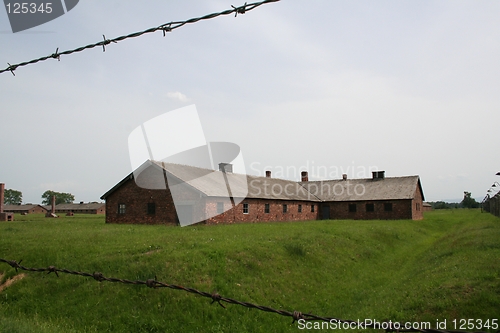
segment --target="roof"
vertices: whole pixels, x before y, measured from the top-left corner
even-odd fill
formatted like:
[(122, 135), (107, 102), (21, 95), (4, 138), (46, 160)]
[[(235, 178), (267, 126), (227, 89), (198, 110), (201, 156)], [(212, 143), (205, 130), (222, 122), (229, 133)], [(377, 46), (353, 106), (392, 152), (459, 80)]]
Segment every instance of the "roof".
[[(144, 170), (150, 166), (165, 170), (169, 184), (181, 183), (185, 185), (189, 188), (197, 191), (206, 196), (213, 197), (228, 197), (228, 187), (232, 198), (253, 198), (283, 200), (296, 200), (319, 201), (319, 199), (309, 193), (305, 188), (295, 181), (273, 178), (253, 176), (229, 172), (225, 173), (218, 171), (186, 165), (153, 161), (149, 161), (142, 165), (139, 169)], [(117, 189), (125, 182), (134, 178), (134, 171), (102, 196), (101, 199), (104, 199)]]
[[(413, 199), (415, 195), (417, 186), (419, 186), (423, 198), (423, 193), (418, 176), (390, 177), (375, 180), (371, 179), (334, 180), (299, 182), (276, 178), (254, 176), (213, 170), (186, 165), (156, 161), (147, 161), (100, 197), (104, 199), (126, 182), (135, 178), (134, 174), (138, 176), (145, 170), (149, 170), (149, 167), (153, 167), (162, 172), (165, 171), (171, 192), (173, 186), (181, 185), (199, 192), (203, 195), (211, 197), (228, 197), (228, 188), (231, 192), (230, 196), (236, 198), (247, 198), (304, 201), (351, 201), (376, 200)], [(156, 178), (147, 179), (164, 182), (163, 175), (158, 174)], [(165, 188), (163, 184), (155, 184), (151, 189)]]
[(224, 172), (177, 164), (157, 162), (153, 161), (169, 173), (207, 196), (214, 197), (228, 197), (228, 183), (232, 197), (241, 198), (254, 198), (265, 199), (288, 200), (302, 200), (319, 201), (319, 199), (307, 192), (305, 188), (298, 183), (294, 181), (275, 178), (253, 176), (229, 172)]
[(298, 182), (276, 178), (266, 177), (248, 176), (249, 192), (247, 198), (261, 198), (268, 199), (289, 200), (322, 201), (317, 196), (311, 193), (302, 185)]
[(36, 207), (44, 208), (44, 207), (38, 204), (24, 204), (20, 205), (3, 205), (4, 211), (23, 211), (32, 209)]
[(419, 176), (405, 176), (403, 177), (386, 177), (383, 179), (362, 179), (340, 180), (312, 181), (304, 182), (300, 183), (307, 188), (309, 192), (315, 195), (323, 201), (359, 201), (390, 200), (414, 199), (418, 185), (423, 199), (423, 193), (419, 178)]
[(57, 204), (55, 207), (56, 210), (94, 210), (102, 208), (106, 204), (104, 203), (99, 203), (94, 202), (90, 203), (65, 203)]

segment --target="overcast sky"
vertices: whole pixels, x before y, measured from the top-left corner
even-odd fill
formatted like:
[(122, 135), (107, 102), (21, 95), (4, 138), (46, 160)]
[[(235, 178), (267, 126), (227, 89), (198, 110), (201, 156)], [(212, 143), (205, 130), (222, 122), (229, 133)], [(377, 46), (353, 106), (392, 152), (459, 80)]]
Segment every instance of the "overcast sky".
[[(165, 36), (159, 32), (108, 45), (105, 52), (98, 48), (19, 68), (14, 76), (8, 72), (0, 74), (0, 182), (23, 193), (23, 202), (39, 203), (44, 190), (73, 193), (76, 201), (98, 201), (100, 196), (131, 172), (127, 137), (138, 126), (154, 117), (190, 104), (196, 105), (207, 141), (227, 141), (240, 145), (248, 174), (262, 175), (269, 168), (276, 177), (299, 180), (299, 172), (307, 167), (311, 179), (338, 178), (345, 172), (349, 178), (371, 177), (370, 169), (386, 170), (386, 176), (420, 175), (426, 201), (460, 199), (469, 190), (474, 198), (482, 198), (492, 183), (499, 180), (500, 158), (497, 139), (500, 128), (500, 1), (377, 1), (283, 0), (262, 6), (243, 15), (230, 15), (181, 27)], [(80, 0), (79, 4), (64, 16), (24, 32), (12, 33), (5, 9), (0, 8), (0, 67), (33, 59), (101, 41), (103, 35), (112, 38), (163, 24), (221, 11), (244, 3), (221, 0), (156, 1)]]

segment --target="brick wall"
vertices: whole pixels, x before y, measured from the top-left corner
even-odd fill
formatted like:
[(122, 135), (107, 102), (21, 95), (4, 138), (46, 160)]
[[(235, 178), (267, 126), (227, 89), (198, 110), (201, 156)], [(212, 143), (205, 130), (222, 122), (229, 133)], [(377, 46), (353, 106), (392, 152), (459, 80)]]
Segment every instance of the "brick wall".
[(57, 209), (56, 207), (56, 213), (64, 214), (72, 212), (72, 213), (77, 214), (105, 214), (105, 206), (101, 207), (103, 208), (95, 209)]
[[(330, 208), (330, 219), (406, 219), (412, 219), (412, 200), (381, 200), (379, 201), (364, 201), (342, 202), (331, 202), (327, 203)], [(356, 212), (349, 212), (349, 204), (356, 204)], [(373, 211), (367, 211), (366, 204), (373, 204)], [(387, 212), (385, 204), (391, 205), (392, 210)]]
[(42, 214), (48, 213), (46, 209), (39, 205), (34, 206), (20, 205), (8, 205), (4, 206), (4, 212), (19, 213), (19, 214), (26, 213), (24, 214), (31, 213), (44, 213)]
[[(106, 223), (123, 223), (146, 224), (158, 224), (177, 225), (177, 217), (172, 198), (167, 190), (155, 190), (145, 189), (137, 186), (134, 179), (129, 179), (113, 192), (106, 197)], [(148, 203), (155, 203), (155, 215), (148, 214)], [(120, 214), (118, 210), (120, 204), (125, 204), (125, 214)]]
[[(208, 224), (231, 223), (253, 222), (286, 221), (318, 220), (318, 203), (312, 202), (260, 199), (245, 199), (233, 208), (219, 215), (212, 217), (205, 222)], [(216, 198), (209, 198), (207, 201), (207, 210), (214, 212), (217, 208), (217, 203), (222, 201)], [(244, 204), (248, 204), (248, 213), (243, 213)], [(265, 205), (269, 203), (269, 213), (265, 213)], [(283, 205), (287, 204), (287, 212), (283, 212)], [(315, 206), (314, 212), (311, 212), (311, 205)], [(302, 212), (299, 213), (299, 205), (302, 205)], [(229, 203), (225, 202), (224, 205), (232, 205)]]
[(46, 209), (40, 206), (36, 206), (32, 208), (29, 211), (29, 213), (44, 213), (44, 215), (47, 211)]
[(420, 189), (420, 186), (417, 186), (414, 198), (412, 201), (412, 219), (414, 220), (418, 220), (423, 219), (423, 209), (424, 211), (423, 204), (423, 195)]

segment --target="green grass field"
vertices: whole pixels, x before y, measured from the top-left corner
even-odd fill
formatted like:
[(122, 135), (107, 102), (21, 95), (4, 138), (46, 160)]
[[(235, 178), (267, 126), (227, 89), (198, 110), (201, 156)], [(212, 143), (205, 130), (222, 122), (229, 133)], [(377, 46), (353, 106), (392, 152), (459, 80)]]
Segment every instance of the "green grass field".
[[(500, 219), (477, 210), (430, 211), (422, 221), (322, 221), (179, 227), (105, 224), (102, 216), (78, 216), (47, 219), (39, 215), (15, 216), (15, 222), (0, 222), (0, 258), (22, 261), (22, 265), (29, 267), (55, 267), (88, 272), (98, 271), (109, 277), (144, 280), (156, 277), (158, 281), (186, 286), (209, 292), (216, 291), (223, 296), (274, 308), (353, 320), (364, 319), (435, 323), (447, 320), (447, 329), (454, 329), (451, 321), (463, 319), (500, 320)], [(0, 332), (296, 332), (301, 331), (291, 318), (227, 303), (225, 309), (205, 298), (177, 290), (96, 281), (91, 278), (69, 275), (17, 271), (5, 263), (0, 263), (1, 284), (20, 273), (26, 276), (0, 292)], [(498, 329), (489, 328), (481, 330), (493, 332)]]

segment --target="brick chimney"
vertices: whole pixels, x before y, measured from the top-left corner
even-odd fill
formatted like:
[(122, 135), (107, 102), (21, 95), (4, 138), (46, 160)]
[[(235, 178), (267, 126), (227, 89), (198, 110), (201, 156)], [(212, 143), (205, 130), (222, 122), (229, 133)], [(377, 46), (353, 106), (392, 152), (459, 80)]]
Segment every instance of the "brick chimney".
[(0, 183), (0, 213), (3, 213), (4, 205), (4, 195), (5, 185), (4, 183)]
[(0, 221), (14, 221), (14, 214), (12, 213), (4, 213), (4, 195), (5, 185), (4, 183), (0, 183)]
[(231, 173), (233, 172), (233, 168), (232, 164), (228, 163), (219, 163), (219, 171), (221, 171), (225, 173)]
[(306, 171), (302, 171), (301, 174), (301, 181), (303, 182), (307, 182), (308, 180), (308, 172)]
[(55, 206), (56, 198), (54, 194), (52, 197), (52, 199), (51, 214), (55, 214)]
[(56, 198), (54, 194), (52, 197), (51, 212), (47, 212), (45, 216), (47, 218), (55, 218), (59, 217), (55, 214), (55, 206)]
[(271, 178), (271, 171), (269, 170), (266, 171), (266, 176), (267, 178)]
[(343, 174), (342, 177), (343, 181), (347, 181), (347, 174)]

